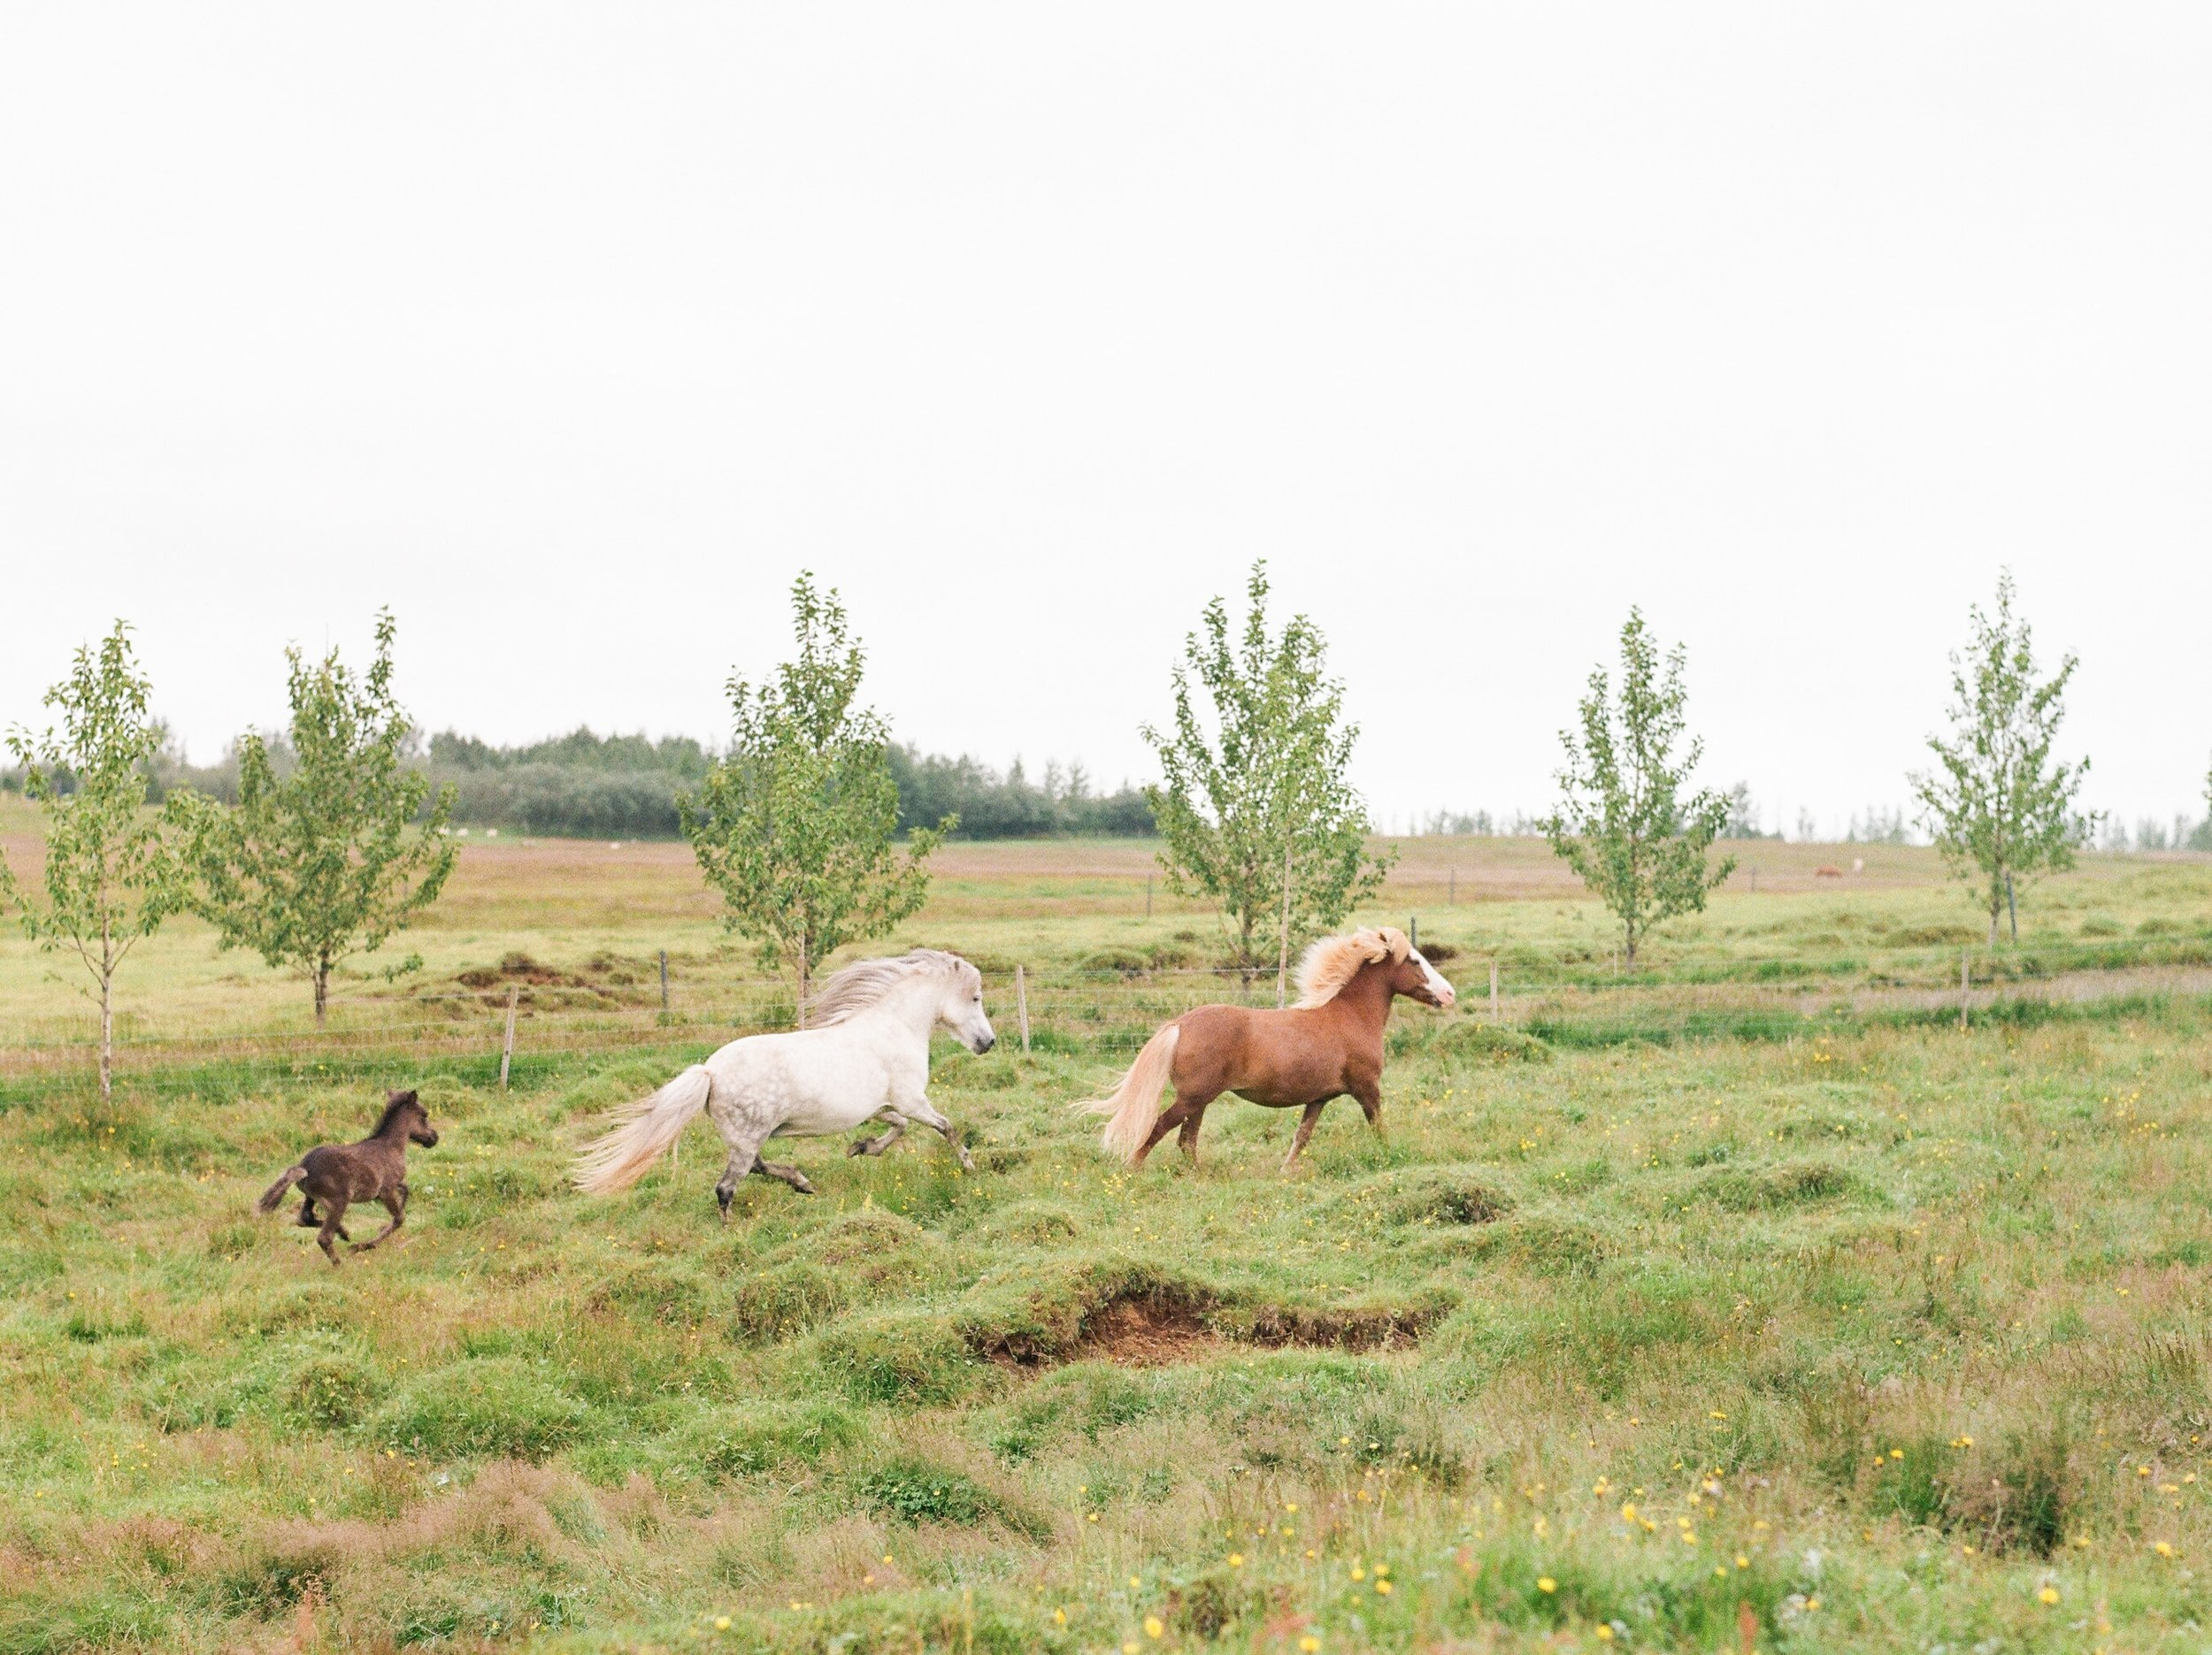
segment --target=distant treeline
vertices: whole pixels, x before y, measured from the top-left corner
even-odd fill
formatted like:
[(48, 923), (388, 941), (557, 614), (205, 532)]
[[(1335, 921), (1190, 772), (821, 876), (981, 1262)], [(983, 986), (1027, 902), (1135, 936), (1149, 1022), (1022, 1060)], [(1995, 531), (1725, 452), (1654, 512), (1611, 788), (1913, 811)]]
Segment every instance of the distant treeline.
[[(456, 787), (456, 824), (550, 837), (623, 839), (680, 838), (673, 797), (700, 782), (714, 756), (696, 740), (685, 737), (605, 736), (582, 729), (545, 741), (503, 748), (450, 731), (433, 735), (415, 757), (434, 782)], [(1018, 758), (1002, 772), (973, 757), (924, 755), (910, 745), (895, 745), (887, 755), (900, 796), (900, 827), (932, 826), (948, 814), (957, 814), (961, 839), (1010, 839), (1073, 835), (1150, 836), (1155, 826), (1142, 792), (1125, 783), (1111, 793), (1096, 793), (1082, 766), (1049, 762), (1033, 781)], [(2107, 823), (2101, 847), (2108, 850), (2212, 849), (2212, 820), (2177, 816), (2170, 823), (2144, 818), (2131, 833), (2119, 822)], [(183, 785), (235, 804), (238, 770), (234, 750), (211, 766), (190, 766), (172, 745), (155, 766), (153, 799)], [(1434, 811), (1412, 824), (1414, 833), (1489, 836), (1540, 833), (1540, 824), (1523, 813)], [(1872, 808), (1851, 819), (1847, 842), (1908, 843), (1903, 811)], [(1763, 831), (1747, 786), (1739, 782), (1729, 793), (1728, 839), (1782, 838)], [(289, 749), (280, 735), (267, 739), (278, 770), (288, 768)], [(21, 791), (20, 769), (0, 768), (0, 793)], [(1809, 814), (1801, 813), (1795, 839), (1809, 842), (1822, 839)]]
[(888, 757), (900, 795), (900, 827), (933, 826), (946, 815), (957, 814), (961, 837), (981, 839), (1038, 838), (1056, 835), (1151, 835), (1155, 824), (1142, 792), (1125, 783), (1112, 793), (1095, 793), (1082, 765), (1048, 762), (1041, 779), (1032, 782), (1018, 758), (1002, 773), (971, 756), (924, 755), (910, 746), (894, 746)]
[(435, 785), (452, 785), (457, 794), (456, 823), (544, 836), (618, 839), (680, 838), (674, 797), (703, 779), (712, 759), (699, 742), (676, 736), (653, 741), (641, 735), (602, 737), (582, 728), (566, 735), (525, 746), (500, 747), (449, 731), (430, 738), (426, 769)]
[[(503, 747), (451, 732), (433, 735), (415, 760), (436, 785), (451, 784), (457, 794), (455, 824), (541, 836), (618, 839), (680, 838), (674, 796), (702, 780), (713, 757), (699, 742), (683, 737), (602, 736), (583, 729), (534, 744)], [(925, 755), (910, 746), (894, 746), (888, 755), (900, 798), (900, 827), (933, 826), (949, 814), (957, 814), (961, 838), (992, 839), (1079, 835), (1149, 835), (1154, 824), (1142, 792), (1125, 785), (1110, 793), (1095, 793), (1082, 766), (1049, 762), (1033, 781), (1018, 759), (1003, 773), (971, 756)], [(156, 766), (154, 795), (188, 786), (229, 804), (237, 801), (238, 770), (234, 749), (211, 766), (190, 766), (171, 747)], [(268, 748), (280, 773), (288, 767), (289, 748), (280, 737), (270, 737)], [(0, 771), (0, 789), (20, 789), (20, 773)]]
[[(434, 783), (452, 782), (458, 796), (455, 821), (551, 837), (671, 839), (681, 836), (673, 797), (700, 782), (713, 757), (688, 738), (602, 737), (582, 731), (527, 747), (503, 748), (449, 732), (431, 738), (426, 769)], [(1048, 763), (1041, 779), (1032, 781), (1018, 759), (1003, 773), (970, 756), (925, 755), (910, 746), (894, 745), (887, 755), (900, 800), (899, 827), (933, 826), (948, 814), (958, 816), (957, 836), (974, 839), (1033, 838), (1064, 834), (1146, 835), (1154, 829), (1142, 793), (1125, 785), (1111, 793), (1094, 793), (1081, 766)]]

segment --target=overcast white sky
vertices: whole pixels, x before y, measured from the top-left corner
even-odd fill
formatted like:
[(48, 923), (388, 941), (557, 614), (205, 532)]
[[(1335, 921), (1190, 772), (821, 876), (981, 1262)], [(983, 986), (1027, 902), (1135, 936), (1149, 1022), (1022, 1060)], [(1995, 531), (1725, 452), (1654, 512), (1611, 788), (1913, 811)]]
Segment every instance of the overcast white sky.
[(772, 663), (788, 638), (784, 589), (802, 565), (842, 587), (872, 655), (871, 698), (925, 748), (1083, 759), (1105, 780), (1147, 771), (1136, 724), (1165, 715), (1168, 666), (1202, 601), (1269, 556), (1281, 600), (1321, 621), (1364, 732), (1356, 777), (1386, 822), (1432, 806), (1540, 808), (1576, 692), (1633, 601), (1688, 649), (1710, 781), (1747, 778), (1773, 818), (1897, 803), (1945, 693), (1944, 654), (2008, 563), (2047, 651), (2082, 655), (2070, 738), (2094, 755), (2092, 801), (2127, 816), (2203, 808), (2212, 544), (2212, 9), (2200, 5), (143, 5), (13, 3), (0, 24), (0, 724), (29, 717), (75, 643), (130, 617), (165, 710), (199, 756), (282, 711), (282, 645), (363, 647), (377, 604), (400, 616), (402, 693), (422, 723), (518, 741), (577, 725), (721, 737), (725, 677)]

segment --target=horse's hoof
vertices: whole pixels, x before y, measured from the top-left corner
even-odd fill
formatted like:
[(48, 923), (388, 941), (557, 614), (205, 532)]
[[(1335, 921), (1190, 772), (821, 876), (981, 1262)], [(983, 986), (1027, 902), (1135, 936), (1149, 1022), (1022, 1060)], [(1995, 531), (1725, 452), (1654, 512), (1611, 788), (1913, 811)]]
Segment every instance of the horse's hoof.
[(848, 1145), (847, 1154), (849, 1158), (859, 1157), (867, 1153), (869, 1139), (855, 1140)]
[(811, 1196), (818, 1192), (810, 1184), (802, 1179), (794, 1184), (794, 1187), (796, 1191), (802, 1194)]

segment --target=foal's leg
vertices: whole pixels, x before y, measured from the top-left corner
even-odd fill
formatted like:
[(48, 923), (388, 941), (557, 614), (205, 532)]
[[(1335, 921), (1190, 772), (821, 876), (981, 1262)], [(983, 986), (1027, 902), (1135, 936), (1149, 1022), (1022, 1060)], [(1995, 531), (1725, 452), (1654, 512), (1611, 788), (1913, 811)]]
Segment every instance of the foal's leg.
[(898, 1108), (902, 1115), (939, 1131), (954, 1149), (964, 1169), (972, 1172), (975, 1170), (974, 1163), (967, 1149), (958, 1138), (953, 1123), (924, 1098), (899, 1104)]
[(374, 1248), (398, 1230), (403, 1221), (403, 1214), (408, 1194), (408, 1186), (403, 1183), (378, 1198), (390, 1214), (390, 1222), (381, 1232), (371, 1239), (353, 1245), (356, 1250), (364, 1251)]
[(326, 1211), (317, 1240), (334, 1267), (339, 1264), (340, 1257), (334, 1245), (334, 1238), (346, 1236), (341, 1222), (348, 1203), (337, 1198), (332, 1198), (326, 1202)]
[(297, 1227), (316, 1228), (321, 1222), (320, 1216), (316, 1213), (314, 1197), (303, 1195), (301, 1209), (296, 1222)]
[(910, 1123), (907, 1117), (895, 1109), (886, 1107), (872, 1118), (886, 1123), (889, 1130), (879, 1138), (856, 1140), (848, 1146), (848, 1157), (861, 1155), (879, 1156), (902, 1136)]
[(1328, 1100), (1324, 1100), (1305, 1106), (1288, 1153), (1282, 1165), (1282, 1171), (1288, 1172), (1303, 1151)]

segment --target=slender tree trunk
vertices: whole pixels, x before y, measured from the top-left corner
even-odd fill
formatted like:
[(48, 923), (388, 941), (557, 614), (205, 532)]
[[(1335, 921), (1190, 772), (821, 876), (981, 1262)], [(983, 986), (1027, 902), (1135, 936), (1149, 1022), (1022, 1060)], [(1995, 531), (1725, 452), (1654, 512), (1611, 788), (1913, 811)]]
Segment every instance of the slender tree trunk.
[(321, 1031), (326, 1025), (327, 985), (330, 966), (327, 960), (319, 960), (314, 969), (313, 978), (313, 992), (316, 1028)]
[(103, 1104), (111, 1100), (113, 1021), (112, 1011), (112, 965), (104, 967), (101, 977), (101, 1038), (99, 1059), (99, 1082)]
[(810, 940), (803, 935), (799, 940), (797, 957), (797, 997), (795, 1014), (796, 1026), (803, 1031), (807, 1025), (807, 1004), (810, 985)]
[(2000, 919), (2002, 905), (2001, 896), (1993, 895), (1989, 912), (1988, 931), (1988, 946), (1993, 951), (1998, 946), (2000, 929)]

